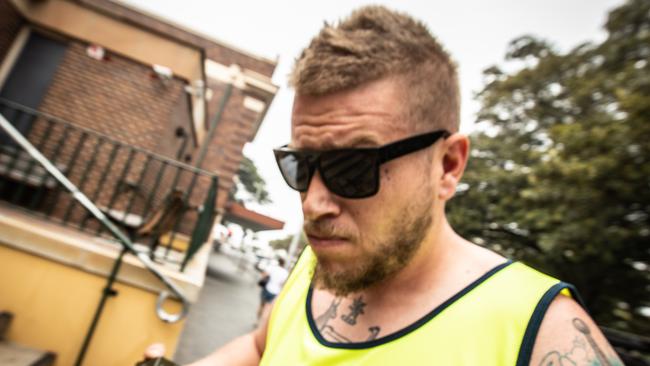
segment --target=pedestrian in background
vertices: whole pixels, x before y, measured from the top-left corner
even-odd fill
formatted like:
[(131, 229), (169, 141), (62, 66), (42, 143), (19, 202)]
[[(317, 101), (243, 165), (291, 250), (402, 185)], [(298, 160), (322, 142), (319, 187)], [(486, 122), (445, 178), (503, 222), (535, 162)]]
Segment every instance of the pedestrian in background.
[(279, 257), (277, 263), (270, 264), (267, 268), (263, 270), (261, 279), (258, 283), (261, 287), (260, 304), (257, 313), (257, 319), (259, 320), (261, 316), (269, 311), (270, 305), (278, 294), (279, 294), (288, 276), (288, 271), (284, 268), (285, 262), (284, 258)]

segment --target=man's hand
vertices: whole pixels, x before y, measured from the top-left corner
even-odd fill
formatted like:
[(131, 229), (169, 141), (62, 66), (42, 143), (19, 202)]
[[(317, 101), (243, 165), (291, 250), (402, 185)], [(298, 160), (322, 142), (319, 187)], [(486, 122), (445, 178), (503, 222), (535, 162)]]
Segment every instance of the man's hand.
[[(236, 366), (251, 366), (259, 364), (266, 345), (266, 337), (268, 326), (269, 311), (260, 321), (260, 325), (255, 330), (251, 332), (236, 338), (206, 357), (192, 363), (186, 366), (219, 366), (223, 365)], [(144, 353), (145, 358), (150, 359), (164, 356), (166, 351), (164, 345), (160, 343), (156, 343), (148, 346)]]
[(144, 350), (144, 355), (145, 359), (151, 359), (155, 358), (164, 357), (166, 352), (166, 347), (161, 343), (156, 343), (149, 345), (145, 351)]
[(542, 322), (535, 344), (530, 365), (539, 366), (562, 366), (566, 365), (585, 366), (597, 365), (602, 366), (623, 366), (622, 362), (597, 326), (583, 308), (572, 299), (560, 294), (551, 304)]
[(144, 360), (136, 364), (136, 366), (180, 366), (175, 363), (163, 357), (166, 351), (164, 344), (160, 343), (155, 343), (146, 348), (144, 355)]

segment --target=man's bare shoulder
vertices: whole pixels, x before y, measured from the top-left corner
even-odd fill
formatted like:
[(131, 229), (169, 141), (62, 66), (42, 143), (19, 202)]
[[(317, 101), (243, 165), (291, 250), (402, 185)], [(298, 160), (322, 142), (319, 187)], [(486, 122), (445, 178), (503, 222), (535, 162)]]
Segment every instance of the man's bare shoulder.
[(623, 364), (596, 324), (580, 305), (572, 299), (560, 294), (551, 304), (542, 322), (534, 347), (530, 364), (536, 366), (592, 366), (596, 365), (609, 366), (618, 366)]

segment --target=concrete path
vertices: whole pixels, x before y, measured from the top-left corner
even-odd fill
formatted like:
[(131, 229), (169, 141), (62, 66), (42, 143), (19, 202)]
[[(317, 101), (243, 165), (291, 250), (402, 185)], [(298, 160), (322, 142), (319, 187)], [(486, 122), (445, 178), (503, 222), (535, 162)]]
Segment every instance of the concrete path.
[(192, 306), (174, 358), (175, 362), (182, 364), (193, 361), (210, 353), (223, 344), (236, 337), (252, 330), (256, 321), (256, 313), (259, 302), (259, 288), (256, 283), (258, 276), (252, 265), (238, 257), (233, 253), (213, 252), (210, 259), (205, 285), (201, 292), (198, 302)]

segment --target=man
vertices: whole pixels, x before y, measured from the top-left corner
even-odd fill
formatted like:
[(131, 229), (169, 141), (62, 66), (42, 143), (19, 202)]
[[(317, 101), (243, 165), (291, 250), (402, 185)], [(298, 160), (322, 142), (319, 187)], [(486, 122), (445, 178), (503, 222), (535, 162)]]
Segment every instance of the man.
[(292, 143), (275, 151), (280, 170), (289, 185), (300, 192), (309, 245), (294, 268), (269, 317), (258, 330), (236, 339), (195, 365), (522, 365), (622, 365), (620, 360), (582, 307), (578, 304), (572, 287), (471, 243), (456, 234), (445, 218), (445, 204), (452, 198), (467, 163), (469, 146), (467, 137), (458, 133), (460, 103), (456, 68), (450, 57), (422, 24), (405, 15), (377, 6), (361, 8), (336, 26), (326, 25), (299, 57), (290, 78), (296, 93), (292, 115)]

